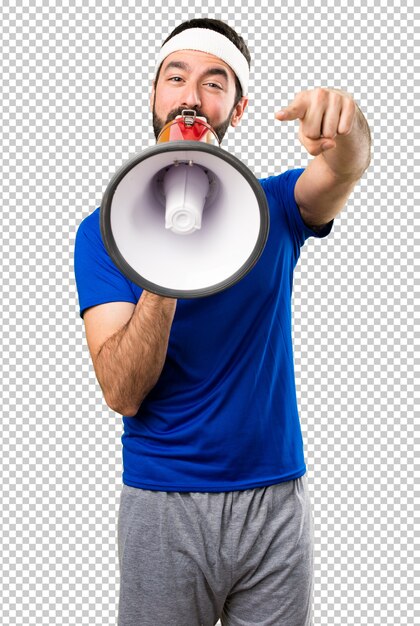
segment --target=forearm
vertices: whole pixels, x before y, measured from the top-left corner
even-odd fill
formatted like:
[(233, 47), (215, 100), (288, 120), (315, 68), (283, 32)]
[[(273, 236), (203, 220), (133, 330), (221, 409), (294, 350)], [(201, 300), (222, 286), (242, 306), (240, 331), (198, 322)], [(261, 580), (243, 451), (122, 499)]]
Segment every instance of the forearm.
[(96, 374), (108, 405), (115, 411), (124, 415), (135, 415), (144, 398), (155, 385), (161, 373), (166, 357), (170, 332), (176, 308), (177, 300), (161, 297), (144, 290), (128, 323), (104, 343), (96, 359)]

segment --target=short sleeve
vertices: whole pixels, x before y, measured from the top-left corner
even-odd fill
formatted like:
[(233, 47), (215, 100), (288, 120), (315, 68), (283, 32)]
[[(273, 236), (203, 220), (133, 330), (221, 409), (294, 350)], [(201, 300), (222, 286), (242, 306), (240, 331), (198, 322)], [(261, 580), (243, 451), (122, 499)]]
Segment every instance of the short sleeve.
[(79, 301), (80, 318), (83, 317), (84, 311), (90, 307), (109, 302), (126, 301), (136, 304), (138, 300), (131, 283), (120, 271), (115, 265), (106, 250), (101, 237), (99, 221), (99, 208), (80, 223), (76, 235), (74, 253), (74, 269)]
[(321, 229), (315, 231), (307, 226), (303, 220), (294, 196), (295, 185), (299, 177), (305, 170), (304, 168), (298, 168), (285, 171), (283, 173), (260, 180), (261, 184), (273, 195), (281, 211), (283, 211), (284, 216), (294, 240), (301, 246), (309, 237), (324, 238), (331, 232), (334, 221), (333, 219)]

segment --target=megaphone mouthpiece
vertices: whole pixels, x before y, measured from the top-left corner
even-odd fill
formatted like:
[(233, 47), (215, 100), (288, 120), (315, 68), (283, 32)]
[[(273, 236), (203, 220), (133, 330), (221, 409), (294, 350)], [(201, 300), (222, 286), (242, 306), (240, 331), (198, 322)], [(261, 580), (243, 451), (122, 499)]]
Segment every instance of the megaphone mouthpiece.
[(160, 132), (157, 139), (157, 143), (165, 143), (175, 141), (198, 141), (215, 145), (220, 145), (219, 139), (214, 129), (208, 123), (206, 117), (197, 115), (196, 111), (192, 109), (183, 109), (182, 114), (177, 116), (171, 121), (167, 122)]
[(204, 120), (202, 121), (207, 122), (206, 118), (201, 116), (197, 116), (197, 114), (195, 110), (191, 109), (183, 109), (181, 115), (176, 116), (175, 120), (176, 119), (178, 119), (183, 118), (183, 119), (185, 126), (192, 126), (198, 118), (198, 120)]

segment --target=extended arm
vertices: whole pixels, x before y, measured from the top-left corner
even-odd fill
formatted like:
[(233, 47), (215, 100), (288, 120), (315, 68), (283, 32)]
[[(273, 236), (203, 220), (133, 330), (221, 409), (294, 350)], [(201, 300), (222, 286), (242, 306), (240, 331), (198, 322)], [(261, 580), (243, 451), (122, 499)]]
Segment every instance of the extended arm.
[(283, 114), (277, 113), (276, 118), (282, 120), (300, 119), (299, 139), (310, 154), (316, 156), (297, 180), (295, 187), (295, 199), (304, 220), (309, 226), (318, 226), (328, 223), (341, 211), (352, 191), (370, 163), (371, 138), (369, 126), (360, 109), (350, 95), (339, 90), (319, 88), (311, 91), (303, 92), (296, 97), (294, 102), (285, 109)]

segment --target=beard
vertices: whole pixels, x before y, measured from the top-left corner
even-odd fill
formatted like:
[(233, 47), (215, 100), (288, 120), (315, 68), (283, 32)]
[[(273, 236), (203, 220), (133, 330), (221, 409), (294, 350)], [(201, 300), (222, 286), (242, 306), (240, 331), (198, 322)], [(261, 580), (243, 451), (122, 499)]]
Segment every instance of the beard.
[[(182, 114), (182, 110), (188, 108), (184, 106), (171, 110), (165, 121), (158, 117), (156, 113), (155, 100), (154, 98), (153, 107), (153, 128), (156, 140), (157, 140), (162, 128), (169, 122), (175, 119), (177, 116)], [(225, 121), (215, 127), (201, 109), (195, 108), (191, 109), (196, 111), (196, 115), (202, 117), (206, 118), (208, 124), (212, 127), (221, 143), (222, 140), (230, 124), (231, 118), (235, 105), (234, 105)]]

